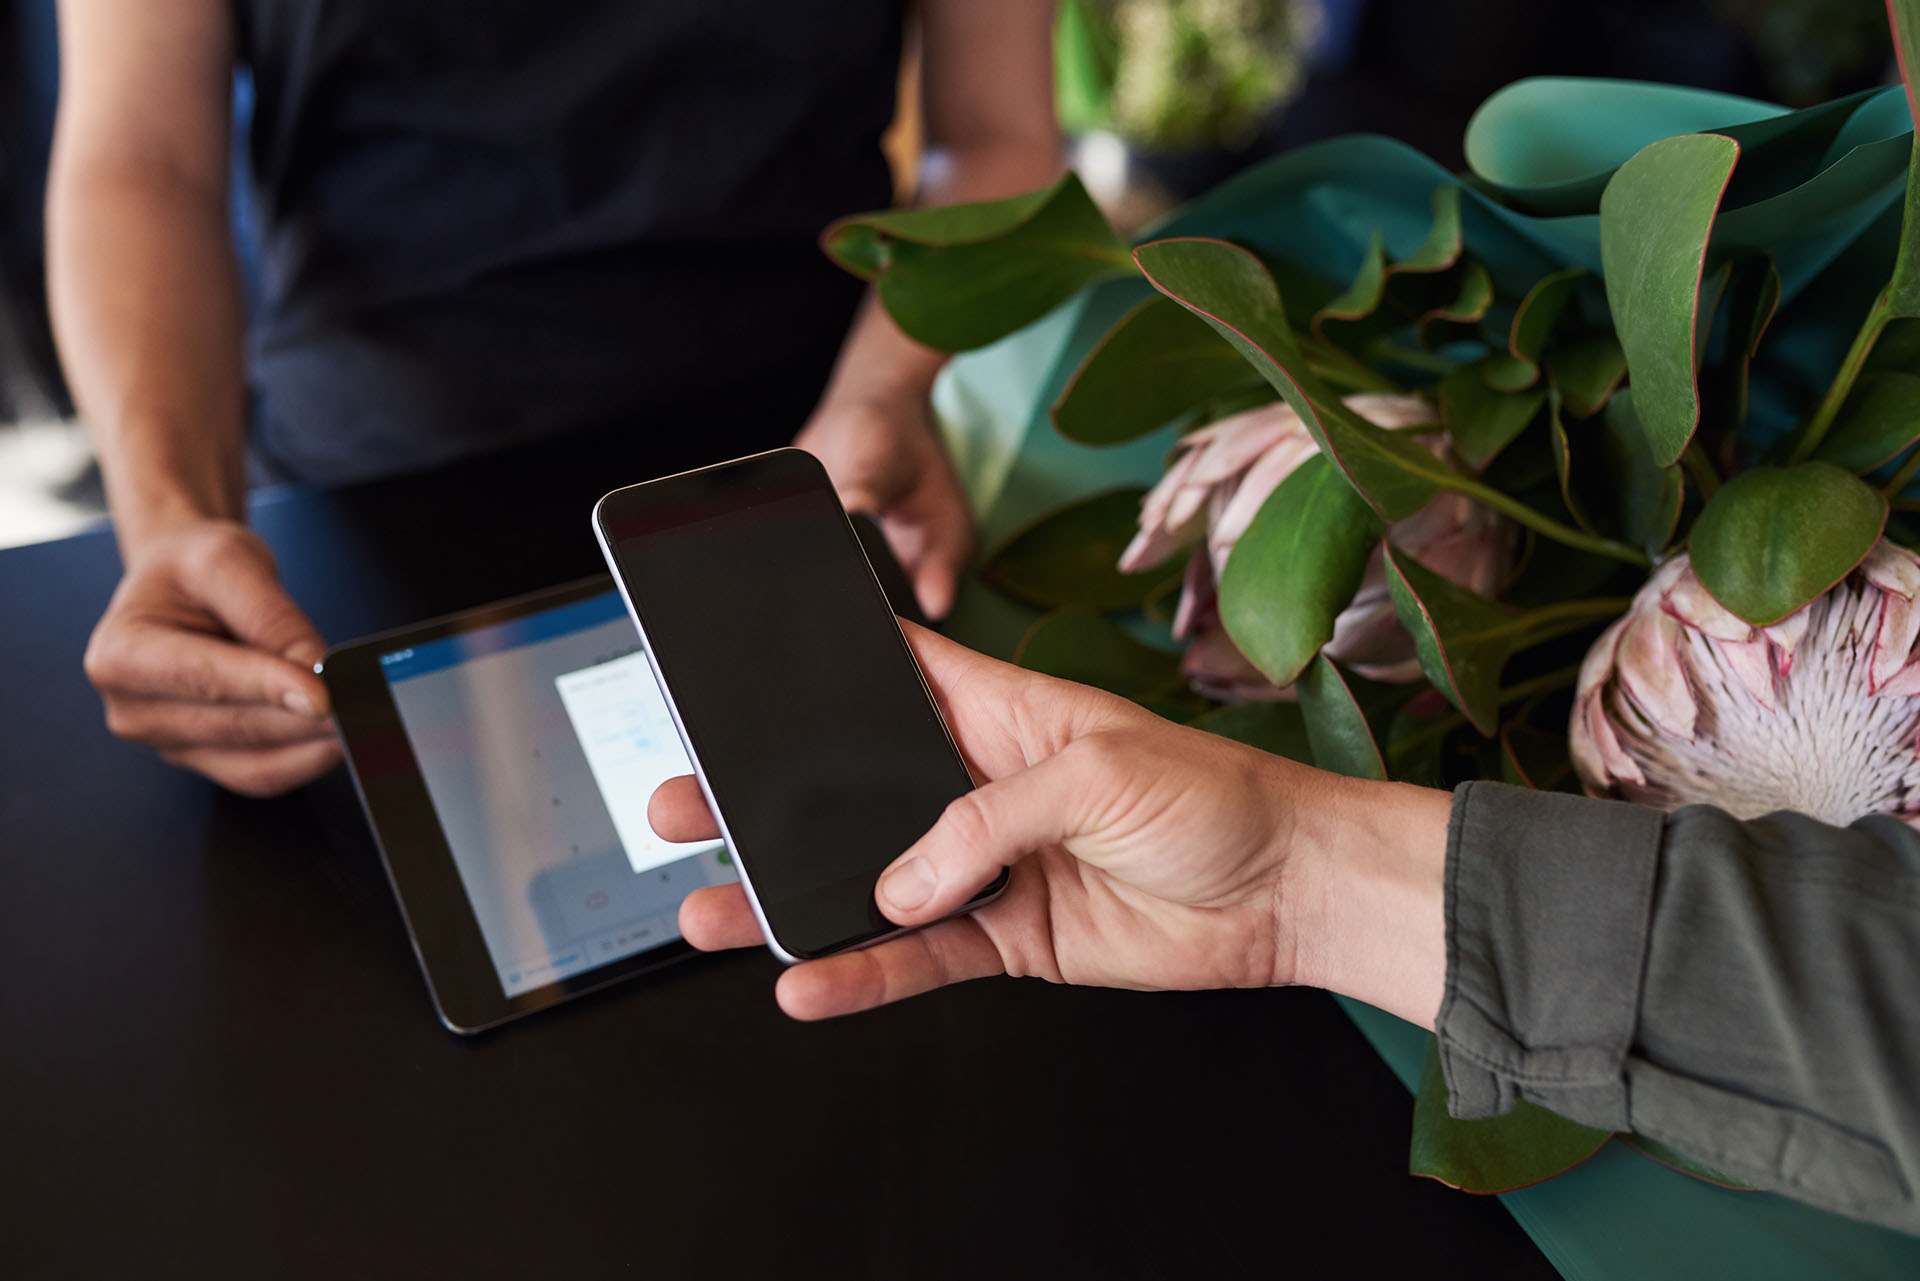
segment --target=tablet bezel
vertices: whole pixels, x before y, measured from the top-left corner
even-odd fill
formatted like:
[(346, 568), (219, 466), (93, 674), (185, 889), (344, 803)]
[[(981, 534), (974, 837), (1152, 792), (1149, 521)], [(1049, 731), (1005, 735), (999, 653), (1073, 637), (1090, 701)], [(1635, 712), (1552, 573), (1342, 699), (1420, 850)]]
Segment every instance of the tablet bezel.
[(348, 766), (441, 1023), (456, 1033), (470, 1034), (691, 956), (696, 950), (679, 938), (513, 996), (505, 994), (379, 660), (381, 654), (489, 627), (618, 591), (611, 576), (596, 576), (356, 640), (331, 649), (316, 669), (328, 687)]

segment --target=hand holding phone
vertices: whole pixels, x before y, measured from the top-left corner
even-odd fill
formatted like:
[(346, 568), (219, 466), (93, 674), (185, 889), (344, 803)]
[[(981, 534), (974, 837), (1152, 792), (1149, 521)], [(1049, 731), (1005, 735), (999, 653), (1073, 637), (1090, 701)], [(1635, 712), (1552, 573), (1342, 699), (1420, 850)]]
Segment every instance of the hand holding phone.
[[(878, 874), (974, 786), (824, 468), (808, 453), (788, 448), (615, 491), (596, 505), (593, 525), (671, 708), (675, 722), (770, 948), (790, 963), (860, 946), (899, 931), (873, 900)], [(1002, 876), (958, 909), (989, 901), (1006, 883)]]
[[(830, 1018), (906, 998), (939, 986), (1002, 973), (1076, 984), (1152, 990), (1225, 988), (1308, 982), (1330, 987), (1431, 1025), (1444, 975), (1444, 919), (1439, 898), (1451, 797), (1430, 789), (1348, 780), (1162, 719), (1114, 695), (1000, 663), (922, 629), (907, 628), (910, 641), (973, 772), (985, 782), (911, 847), (881, 882), (879, 895), (892, 920), (927, 927), (866, 949), (792, 967), (780, 976), (776, 996), (787, 1014), (804, 1019)], [(682, 903), (680, 926), (689, 943), (706, 950), (755, 944), (759, 927), (737, 886), (697, 890)], [(668, 840), (711, 837), (713, 820), (691, 778), (664, 783), (651, 800), (649, 820)], [(939, 919), (1007, 864), (1012, 881), (999, 899), (960, 918)], [(897, 904), (892, 877), (919, 862), (932, 888), (917, 905)], [(1399, 877), (1375, 878), (1379, 867), (1410, 854), (1430, 885), (1424, 898)]]

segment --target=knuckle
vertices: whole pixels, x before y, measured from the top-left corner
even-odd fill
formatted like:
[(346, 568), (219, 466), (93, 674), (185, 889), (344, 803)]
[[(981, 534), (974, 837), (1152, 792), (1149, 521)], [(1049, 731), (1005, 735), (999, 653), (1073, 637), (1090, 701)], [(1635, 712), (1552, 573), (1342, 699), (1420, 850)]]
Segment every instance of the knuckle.
[(989, 808), (977, 792), (970, 792), (948, 803), (940, 822), (966, 849), (991, 850), (994, 826)]

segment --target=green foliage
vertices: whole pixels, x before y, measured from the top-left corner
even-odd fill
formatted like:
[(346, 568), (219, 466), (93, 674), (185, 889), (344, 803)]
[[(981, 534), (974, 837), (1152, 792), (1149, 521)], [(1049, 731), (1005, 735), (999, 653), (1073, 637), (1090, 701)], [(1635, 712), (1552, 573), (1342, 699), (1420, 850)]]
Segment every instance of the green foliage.
[(1429, 681), (1485, 736), (1494, 733), (1499, 703), (1499, 675), (1521, 630), (1511, 612), (1425, 568), (1389, 542), (1384, 549), (1389, 582), (1396, 614), (1414, 639), (1421, 665)]
[(1235, 349), (1195, 316), (1166, 298), (1154, 296), (1132, 309), (1087, 355), (1051, 410), (1056, 429), (1071, 440), (1090, 445), (1116, 445), (1149, 433), (1219, 397), (1263, 385), (1261, 377)]
[(1296, 702), (1269, 701), (1222, 705), (1189, 722), (1193, 727), (1226, 737), (1263, 751), (1312, 765), (1314, 761), (1305, 715)]
[(1141, 643), (1103, 614), (1083, 607), (1068, 606), (1042, 616), (1029, 628), (1015, 652), (1015, 661), (1031, 670), (1100, 688), (1138, 701), (1159, 700), (1178, 695), (1183, 685), (1177, 656)]
[(1314, 762), (1323, 769), (1351, 777), (1384, 780), (1388, 773), (1373, 724), (1375, 718), (1389, 702), (1378, 687), (1344, 671), (1322, 653), (1305, 669), (1296, 687)]
[(1826, 592), (1863, 560), (1883, 531), (1889, 510), (1885, 498), (1849, 472), (1825, 462), (1809, 462), (1790, 468), (1757, 468), (1730, 480), (1706, 506), (1694, 524), (1690, 544), (1693, 568), (1710, 593), (1736, 616), (1759, 627), (1777, 622)]
[(1270, 494), (1230, 555), (1218, 588), (1222, 625), (1241, 651), (1276, 685), (1291, 685), (1333, 635), (1335, 618), (1353, 599), (1383, 529), (1375, 515), (1321, 455), (1307, 459)]
[(980, 347), (1032, 322), (1088, 285), (1131, 272), (1125, 245), (1091, 201), (1076, 175), (1068, 174), (1047, 188), (1001, 201), (865, 214), (835, 222), (822, 237), (825, 249), (842, 267), (872, 282), (890, 316), (910, 337), (940, 350), (957, 351)]
[(1816, 452), (1815, 457), (1857, 473), (1872, 472), (1899, 455), (1920, 438), (1920, 375), (1890, 370), (1863, 371), (1833, 428)]
[(1446, 1113), (1447, 1091), (1436, 1042), (1430, 1040), (1416, 1095), (1409, 1172), (1478, 1194), (1510, 1191), (1548, 1180), (1591, 1158), (1613, 1135), (1608, 1131), (1581, 1126), (1524, 1100), (1503, 1116), (1474, 1120), (1456, 1120)]
[(1044, 517), (1017, 533), (990, 559), (982, 574), (986, 581), (1022, 602), (1046, 609), (1071, 605), (1106, 611), (1138, 608), (1170, 579), (1179, 578), (1179, 564), (1135, 574), (1121, 573), (1116, 566), (1120, 555), (1134, 534), (1143, 490), (1123, 489), (1099, 494)]
[(1624, 164), (1609, 183), (1600, 201), (1601, 248), (1608, 299), (1633, 382), (1644, 400), (1642, 419), (1658, 463), (1676, 462), (1700, 420), (1695, 357), (1702, 274), (1720, 200), (1739, 154), (1738, 144), (1721, 135), (1693, 133), (1653, 143)]

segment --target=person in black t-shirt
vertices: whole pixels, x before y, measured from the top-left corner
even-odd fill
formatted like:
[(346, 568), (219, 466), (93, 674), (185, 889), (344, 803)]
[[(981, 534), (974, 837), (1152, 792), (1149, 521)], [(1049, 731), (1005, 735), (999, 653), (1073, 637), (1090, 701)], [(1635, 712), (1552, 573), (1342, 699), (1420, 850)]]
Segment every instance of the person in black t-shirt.
[[(345, 0), (293, 5), (274, 0), (61, 0), (62, 88), (49, 198), (50, 295), (65, 368), (99, 454), (127, 571), (86, 651), (112, 730), (238, 791), (270, 795), (314, 778), (338, 760), (324, 690), (309, 670), (323, 642), (280, 584), (268, 549), (244, 526), (247, 459), (273, 477), (328, 482), (422, 467), (486, 447), (616, 430), (633, 436), (637, 472), (647, 474), (647, 432), (695, 433), (702, 462), (794, 441), (822, 458), (848, 507), (875, 512), (930, 614), (945, 613), (972, 540), (964, 497), (927, 418), (927, 393), (942, 358), (908, 340), (818, 251), (816, 235), (832, 217), (886, 204), (892, 191), (878, 139), (894, 112), (903, 0), (709, 0), (703, 3)], [(932, 202), (985, 199), (1041, 186), (1061, 167), (1051, 100), (1050, 5), (1029, 0), (921, 0), (922, 76)], [(257, 104), (246, 143), (262, 235), (260, 308), (243, 321), (229, 214), (234, 69), (250, 69)]]

